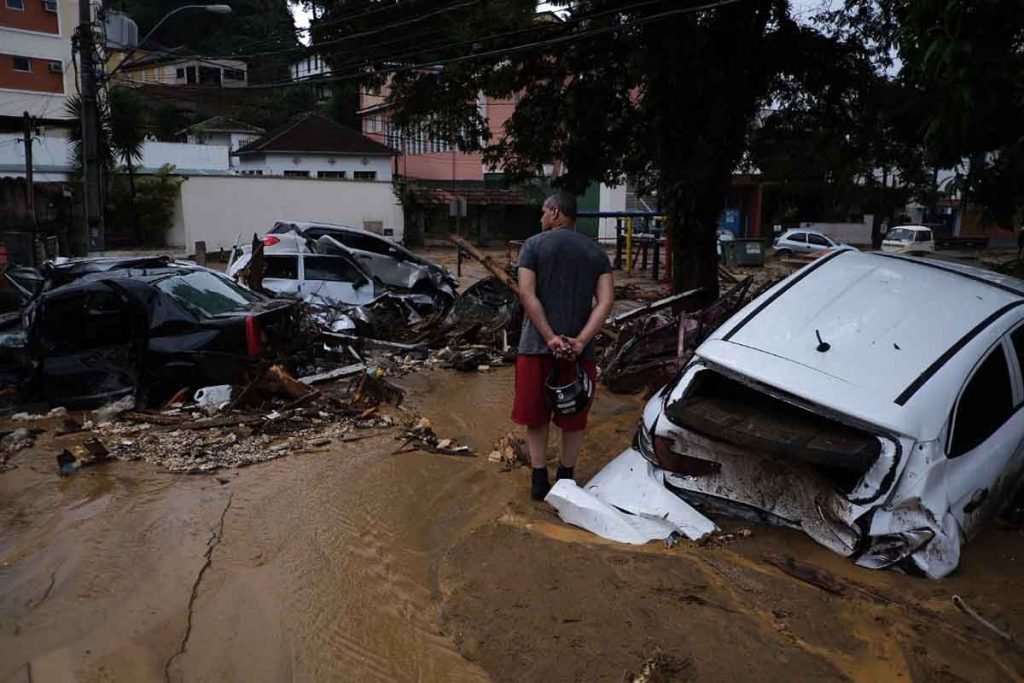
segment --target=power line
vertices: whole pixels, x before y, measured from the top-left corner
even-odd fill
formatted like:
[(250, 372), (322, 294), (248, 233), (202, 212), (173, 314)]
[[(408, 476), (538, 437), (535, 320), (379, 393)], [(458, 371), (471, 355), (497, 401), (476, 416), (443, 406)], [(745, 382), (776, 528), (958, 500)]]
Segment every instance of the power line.
[[(595, 36), (622, 31), (655, 22), (666, 18), (715, 9), (745, 1), (743, 0), (719, 0), (715, 2), (665, 11), (613, 26), (602, 27), (524, 44), (402, 66), (377, 68), (374, 72), (384, 74), (393, 74), (442, 66), (471, 60), (502, 56), (554, 45), (582, 40)], [(358, 72), (306, 79), (299, 83), (308, 84), (338, 82), (366, 77), (366, 73)], [(251, 85), (249, 89), (262, 89), (286, 87), (297, 83), (293, 81)]]

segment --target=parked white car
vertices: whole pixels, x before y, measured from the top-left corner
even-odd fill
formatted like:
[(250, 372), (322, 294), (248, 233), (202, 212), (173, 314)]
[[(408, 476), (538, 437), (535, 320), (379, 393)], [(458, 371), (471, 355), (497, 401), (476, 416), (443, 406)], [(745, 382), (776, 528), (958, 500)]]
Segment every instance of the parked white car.
[(844, 246), (842, 243), (818, 231), (799, 229), (790, 229), (781, 235), (775, 242), (773, 246), (775, 255), (783, 258), (795, 255), (809, 254)]
[(1024, 445), (1024, 281), (973, 268), (940, 262), (844, 249), (826, 255), (769, 289), (734, 315), (698, 348), (691, 362), (647, 404), (634, 443), (581, 489), (560, 481), (548, 497), (565, 519), (617, 540), (645, 541), (670, 528), (695, 538), (715, 527), (696, 510), (726, 512), (742, 517), (800, 529), (820, 543), (868, 568), (899, 567), (942, 578), (958, 566), (962, 545), (1005, 505), (1021, 485)]
[(884, 236), (881, 247), (883, 252), (898, 253), (921, 254), (935, 252), (934, 236), (931, 228), (919, 225), (904, 225), (891, 228)]

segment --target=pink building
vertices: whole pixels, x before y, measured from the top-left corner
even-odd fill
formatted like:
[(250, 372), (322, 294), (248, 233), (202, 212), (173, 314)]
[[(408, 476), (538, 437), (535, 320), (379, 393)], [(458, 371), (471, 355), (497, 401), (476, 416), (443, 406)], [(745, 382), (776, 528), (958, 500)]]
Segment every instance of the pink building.
[[(500, 169), (486, 166), (479, 152), (464, 153), (456, 149), (450, 141), (433, 138), (424, 132), (397, 129), (390, 120), (387, 88), (378, 92), (361, 91), (359, 113), (363, 135), (397, 151), (398, 155), (394, 161), (394, 175), (408, 181), (404, 202), (406, 213), (406, 240), (414, 243), (427, 233), (444, 234), (457, 230), (481, 240), (531, 234), (535, 229), (538, 199), (531, 201), (524, 189), (503, 187)], [(501, 137), (505, 123), (513, 113), (514, 101), (480, 96), (477, 105), (494, 137)], [(453, 201), (456, 197), (466, 205), (466, 214), (459, 223), (450, 215)]]
[[(358, 113), (361, 118), (363, 134), (398, 151), (400, 155), (396, 163), (395, 173), (409, 179), (443, 181), (483, 181), (487, 173), (500, 171), (500, 169), (487, 169), (479, 153), (464, 153), (453, 149), (452, 141), (434, 139), (415, 131), (401, 131), (391, 124), (386, 89), (377, 94), (364, 90), (360, 94), (360, 108)], [(493, 136), (497, 137), (501, 135), (505, 123), (512, 114), (515, 103), (511, 100), (499, 100), (481, 95), (476, 104), (487, 121)]]

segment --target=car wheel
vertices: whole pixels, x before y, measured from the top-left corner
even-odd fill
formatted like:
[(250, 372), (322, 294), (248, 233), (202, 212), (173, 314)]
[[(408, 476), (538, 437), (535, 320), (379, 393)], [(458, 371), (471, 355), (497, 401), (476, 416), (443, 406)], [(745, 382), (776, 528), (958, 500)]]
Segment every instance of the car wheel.
[(778, 249), (776, 252), (776, 256), (779, 258), (788, 258), (792, 257), (792, 250), (783, 248), (785, 249)]

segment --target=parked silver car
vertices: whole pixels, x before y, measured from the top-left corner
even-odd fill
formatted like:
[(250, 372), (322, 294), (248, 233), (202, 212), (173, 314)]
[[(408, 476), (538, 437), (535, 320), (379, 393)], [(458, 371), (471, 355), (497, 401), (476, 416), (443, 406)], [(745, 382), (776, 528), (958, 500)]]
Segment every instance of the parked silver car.
[(842, 243), (818, 231), (799, 229), (789, 229), (774, 242), (774, 254), (782, 258), (794, 255), (808, 254), (844, 246)]

